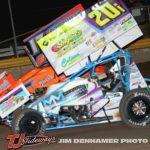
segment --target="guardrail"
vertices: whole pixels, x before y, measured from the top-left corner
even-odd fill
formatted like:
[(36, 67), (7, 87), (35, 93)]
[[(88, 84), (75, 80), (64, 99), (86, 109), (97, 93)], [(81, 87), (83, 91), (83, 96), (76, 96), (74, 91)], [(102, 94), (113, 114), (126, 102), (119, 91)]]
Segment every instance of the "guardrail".
[[(25, 56), (27, 57), (21, 57), (8, 59), (0, 60), (0, 69), (10, 68), (15, 67), (19, 67), (23, 66), (30, 65), (32, 64), (31, 59), (30, 61), (29, 57)], [(137, 41), (126, 48), (129, 50), (137, 49), (150, 48), (150, 38), (146, 38), (148, 39), (141, 39)]]
[(146, 48), (150, 48), (150, 38), (144, 38), (146, 39), (141, 39), (135, 42), (127, 47), (128, 50), (139, 49)]
[[(0, 58), (3, 58), (15, 56), (14, 51), (12, 46), (11, 46), (7, 48), (0, 49)], [(18, 46), (17, 49), (17, 53), (16, 51), (17, 55), (18, 56), (26, 55), (25, 50), (24, 52), (25, 47), (23, 46)]]
[(29, 65), (33, 64), (32, 63), (29, 58), (30, 57), (25, 56), (27, 57), (21, 57), (8, 59), (0, 60), (0, 69), (11, 68), (15, 67), (19, 67)]

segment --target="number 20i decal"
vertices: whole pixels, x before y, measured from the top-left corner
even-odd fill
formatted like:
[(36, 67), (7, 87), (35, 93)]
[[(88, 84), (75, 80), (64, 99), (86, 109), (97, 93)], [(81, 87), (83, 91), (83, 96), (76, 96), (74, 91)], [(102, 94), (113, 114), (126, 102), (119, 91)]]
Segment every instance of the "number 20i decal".
[(97, 23), (95, 24), (100, 28), (102, 28), (110, 23), (115, 20), (122, 15), (127, 12), (126, 8), (125, 8), (119, 4), (118, 3), (114, 3), (106, 2), (104, 4), (100, 4), (99, 6), (98, 2), (93, 8), (92, 6), (92, 11), (88, 12), (88, 19), (91, 23), (91, 19), (93, 20), (92, 23), (92, 24), (95, 23), (93, 24)]

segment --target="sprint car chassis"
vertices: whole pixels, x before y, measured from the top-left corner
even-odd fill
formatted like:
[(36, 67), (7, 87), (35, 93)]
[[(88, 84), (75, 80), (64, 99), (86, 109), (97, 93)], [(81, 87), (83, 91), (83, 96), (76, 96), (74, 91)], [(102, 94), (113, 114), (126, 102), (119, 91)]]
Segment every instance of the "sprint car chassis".
[[(101, 55), (97, 60), (93, 61), (89, 60), (83, 68), (78, 72), (72, 75), (64, 82), (55, 84), (48, 88), (46, 93), (38, 98), (31, 99), (31, 95), (29, 101), (23, 105), (18, 109), (9, 115), (3, 118), (3, 122), (11, 127), (14, 133), (26, 133), (26, 135), (32, 135), (43, 134), (46, 130), (50, 130), (82, 126), (104, 123), (109, 123), (117, 121), (123, 120), (123, 122), (132, 127), (145, 127), (149, 125), (150, 121), (150, 94), (148, 86), (148, 83), (150, 83), (150, 79), (144, 79), (141, 74), (137, 67), (133, 61), (129, 52), (123, 50), (119, 50), (113, 54), (102, 58), (101, 59)], [(105, 75), (100, 75), (95, 72), (95, 68), (100, 65), (105, 66), (106, 68)], [(82, 76), (88, 72), (89, 72), (87, 76)]]

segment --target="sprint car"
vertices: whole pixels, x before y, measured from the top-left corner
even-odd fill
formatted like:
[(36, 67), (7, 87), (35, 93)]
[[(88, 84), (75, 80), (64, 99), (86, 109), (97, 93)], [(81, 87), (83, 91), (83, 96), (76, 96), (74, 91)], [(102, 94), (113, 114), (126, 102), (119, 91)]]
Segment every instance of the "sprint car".
[[(1, 113), (4, 108), (6, 108), (5, 101), (1, 102), (0, 107), (0, 114), (3, 122), (11, 127), (14, 133), (24, 133), (27, 135), (36, 135), (43, 134), (46, 130), (50, 130), (82, 126), (98, 124), (105, 123), (109, 123), (122, 120), (126, 124), (132, 127), (136, 127), (136, 128), (149, 126), (150, 122), (150, 92), (147, 83), (149, 83), (150, 81), (149, 79), (144, 79), (136, 65), (133, 61), (129, 52), (121, 50), (102, 58), (99, 57), (98, 59), (92, 62), (89, 57), (89, 62), (78, 72), (73, 74), (69, 77), (63, 82), (54, 84), (49, 87), (48, 88), (45, 94), (37, 98), (28, 95), (28, 100), (22, 105), (4, 116), (5, 112)], [(105, 67), (105, 72), (100, 73), (94, 69), (99, 65)]]
[(63, 79), (61, 76), (57, 76), (52, 68), (53, 67), (47, 66), (46, 67), (38, 68), (36, 68), (32, 69), (25, 74), (17, 80), (13, 77), (13, 75), (6, 72), (1, 73), (0, 76), (0, 98), (7, 94), (8, 92), (12, 90), (16, 87), (21, 84), (24, 84), (28, 91), (33, 94), (40, 95), (44, 93), (44, 89), (58, 82), (61, 82), (65, 80), (65, 76)]

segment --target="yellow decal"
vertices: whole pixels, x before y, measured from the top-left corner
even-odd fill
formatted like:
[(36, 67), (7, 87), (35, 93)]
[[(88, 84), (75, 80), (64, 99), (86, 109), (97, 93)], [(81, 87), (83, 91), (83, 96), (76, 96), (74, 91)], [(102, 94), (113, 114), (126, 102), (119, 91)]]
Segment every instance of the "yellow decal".
[(94, 19), (95, 17), (95, 20), (96, 24), (100, 26), (101, 27), (102, 27), (107, 24), (114, 20), (114, 19), (118, 17), (123, 13), (125, 12), (125, 9), (121, 6), (116, 3), (112, 4), (108, 2), (104, 3), (102, 6), (101, 4), (97, 10), (97, 8), (93, 10), (93, 11), (88, 14), (88, 16), (90, 19)]

